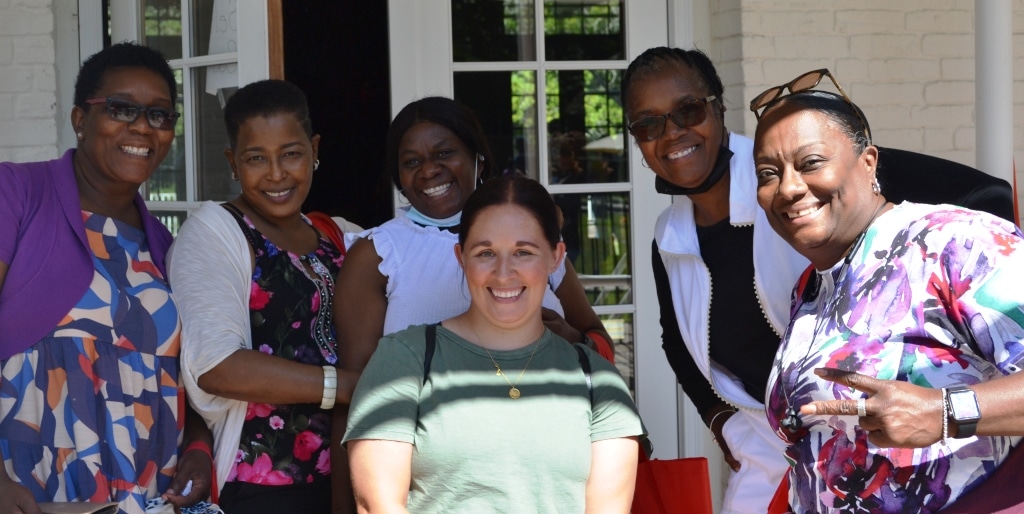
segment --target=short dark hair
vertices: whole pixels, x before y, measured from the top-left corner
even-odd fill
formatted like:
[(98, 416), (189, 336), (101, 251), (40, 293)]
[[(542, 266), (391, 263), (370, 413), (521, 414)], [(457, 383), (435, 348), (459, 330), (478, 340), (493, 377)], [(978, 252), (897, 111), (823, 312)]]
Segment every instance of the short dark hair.
[(646, 50), (633, 60), (628, 66), (623, 76), (621, 84), (621, 92), (624, 105), (629, 101), (629, 91), (635, 82), (649, 75), (663, 71), (669, 66), (685, 66), (697, 72), (708, 94), (717, 96), (715, 102), (721, 110), (724, 106), (723, 99), (724, 87), (715, 67), (709, 58), (703, 51), (696, 49), (686, 50), (678, 48), (664, 47), (654, 47)]
[(224, 109), (224, 120), (231, 148), (235, 149), (240, 128), (243, 123), (254, 117), (267, 117), (278, 114), (293, 114), (302, 126), (307, 136), (312, 137), (313, 132), (306, 95), (298, 86), (283, 80), (269, 79), (250, 83), (236, 91), (229, 99)]
[(481, 212), (489, 207), (508, 204), (516, 205), (530, 212), (537, 221), (547, 241), (553, 249), (560, 240), (560, 231), (557, 208), (550, 194), (539, 182), (521, 175), (512, 174), (497, 177), (483, 183), (470, 195), (463, 209), (458, 237), (460, 245), (465, 244), (469, 231)]
[(401, 190), (398, 154), (402, 139), (407, 131), (418, 122), (427, 121), (438, 124), (453, 132), (472, 153), (482, 155), (484, 159), (479, 174), (481, 182), (490, 177), (493, 160), (485, 134), (476, 116), (471, 109), (452, 99), (444, 97), (426, 97), (407, 104), (396, 116), (390, 126), (387, 134), (385, 152), (385, 168), (391, 177), (394, 184)]
[(803, 109), (809, 109), (819, 111), (835, 122), (842, 132), (852, 141), (855, 152), (859, 154), (871, 143), (867, 135), (870, 130), (867, 119), (858, 106), (849, 102), (839, 95), (828, 91), (812, 90), (808, 90), (781, 97), (765, 106), (761, 118), (769, 111), (780, 105), (787, 104), (793, 105)]
[(89, 108), (85, 101), (92, 98), (101, 87), (106, 72), (115, 68), (134, 67), (148, 69), (158, 74), (167, 84), (171, 99), (172, 106), (177, 105), (177, 92), (175, 76), (166, 59), (159, 51), (133, 42), (121, 42), (113, 45), (98, 52), (87, 59), (83, 64), (77, 76), (74, 91), (74, 105), (84, 109)]

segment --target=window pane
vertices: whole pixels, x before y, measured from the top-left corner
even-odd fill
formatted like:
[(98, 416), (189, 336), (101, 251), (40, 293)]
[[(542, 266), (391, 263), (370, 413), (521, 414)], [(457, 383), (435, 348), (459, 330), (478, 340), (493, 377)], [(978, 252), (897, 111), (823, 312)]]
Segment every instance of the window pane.
[(212, 55), (237, 51), (237, 0), (191, 0), (191, 46), (192, 56)]
[(629, 229), (630, 225), (629, 193), (582, 193), (553, 195), (563, 215), (562, 236), (567, 248), (567, 257), (574, 266), (581, 279), (586, 275), (599, 275), (587, 290), (592, 305), (618, 305), (631, 303), (629, 274), (631, 274)]
[(530, 61), (536, 59), (535, 14), (535, 5), (533, 0), (452, 0), (452, 35), (454, 62)]
[[(146, 183), (146, 201), (186, 201), (186, 186), (185, 141), (184, 136), (185, 114), (178, 119), (174, 129), (175, 135), (167, 156)], [(174, 70), (178, 92), (178, 101), (175, 109), (179, 112), (184, 113), (183, 100), (184, 89), (182, 85), (182, 70)]]
[(496, 72), (458, 72), (454, 74), (454, 98), (472, 109), (476, 114), (488, 139), (495, 162), (494, 171), (499, 172), (511, 172), (517, 170), (533, 178), (538, 179), (538, 147), (536, 77), (535, 71), (500, 71)]
[(226, 201), (232, 199), (240, 193), (238, 183), (232, 180), (230, 168), (224, 155), (224, 151), (229, 145), (229, 141), (224, 123), (222, 108), (231, 94), (236, 91), (237, 87), (215, 89), (213, 93), (208, 92), (208, 76), (215, 75), (217, 66), (196, 68), (193, 73), (194, 114), (195, 142), (198, 200)]
[(625, 58), (623, 0), (544, 0), (544, 18), (545, 52), (547, 60), (612, 60)]
[(142, 44), (160, 51), (169, 60), (182, 58), (182, 31), (181, 0), (143, 0), (141, 6), (144, 19), (143, 26)]
[(621, 70), (564, 70), (546, 72), (545, 86), (547, 102), (547, 121), (551, 184), (567, 184), (621, 182), (629, 181), (628, 161), (627, 157), (628, 139), (624, 134), (625, 125), (620, 92)]
[(625, 380), (634, 398), (636, 397), (635, 390), (635, 359), (633, 329), (633, 314), (613, 314), (599, 316), (612, 338), (615, 356), (615, 366)]
[(169, 229), (172, 235), (176, 237), (181, 226), (184, 222), (187, 216), (187, 212), (177, 211), (158, 211), (154, 210), (149, 212)]

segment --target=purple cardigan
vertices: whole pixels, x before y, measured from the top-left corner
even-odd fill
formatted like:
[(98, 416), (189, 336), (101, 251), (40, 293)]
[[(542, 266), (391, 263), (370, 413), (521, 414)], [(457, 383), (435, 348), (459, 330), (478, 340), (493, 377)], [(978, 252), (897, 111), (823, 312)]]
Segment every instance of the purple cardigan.
[[(0, 261), (9, 265), (4, 283), (0, 287), (0, 361), (29, 348), (49, 333), (82, 297), (92, 281), (94, 269), (81, 214), (81, 207), (72, 161), (75, 150), (69, 150), (58, 160), (29, 163), (0, 163)], [(173, 238), (166, 228), (149, 213), (141, 196), (136, 194), (135, 203), (140, 212), (152, 259), (160, 272), (166, 276), (163, 260)]]

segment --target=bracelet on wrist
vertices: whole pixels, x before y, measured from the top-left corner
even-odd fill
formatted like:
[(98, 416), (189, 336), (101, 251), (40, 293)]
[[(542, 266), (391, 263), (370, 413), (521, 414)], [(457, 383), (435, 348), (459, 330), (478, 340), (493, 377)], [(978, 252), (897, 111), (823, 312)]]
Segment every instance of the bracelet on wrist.
[(714, 432), (713, 428), (715, 422), (720, 415), (727, 412), (731, 413), (735, 413), (737, 410), (729, 408), (721, 410), (713, 415), (708, 425), (709, 430), (712, 432), (714, 438)]
[(946, 388), (941, 388), (942, 402), (942, 436), (941, 443), (943, 446), (947, 446), (948, 432), (948, 419), (949, 405), (948, 392)]
[(332, 409), (334, 406), (336, 401), (337, 387), (337, 370), (334, 366), (326, 365), (323, 368), (324, 374), (322, 399), (320, 408), (325, 410)]
[(194, 441), (190, 443), (183, 449), (182, 454), (189, 452), (194, 450), (199, 451), (205, 454), (213, 461), (212, 449), (206, 442), (202, 441)]

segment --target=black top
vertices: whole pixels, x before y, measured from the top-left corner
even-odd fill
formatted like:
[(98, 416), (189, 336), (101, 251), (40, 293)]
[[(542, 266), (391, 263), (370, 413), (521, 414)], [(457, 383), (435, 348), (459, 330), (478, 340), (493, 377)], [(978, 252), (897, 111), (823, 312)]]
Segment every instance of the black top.
[[(746, 391), (757, 400), (763, 401), (772, 363), (781, 338), (770, 325), (757, 299), (754, 285), (753, 248), (753, 226), (733, 227), (728, 219), (709, 227), (696, 227), (702, 258), (710, 273), (713, 292), (710, 307), (710, 358), (731, 372), (742, 382)], [(703, 417), (713, 407), (722, 403), (696, 365), (683, 340), (673, 308), (668, 276), (656, 243), (653, 243), (652, 263), (660, 306), (663, 348), (682, 388)]]
[(944, 159), (914, 152), (889, 148), (878, 147), (879, 153), (877, 175), (885, 197), (896, 204), (905, 201), (932, 204), (950, 204), (990, 213), (1014, 223), (1013, 193), (1009, 183), (971, 167)]

